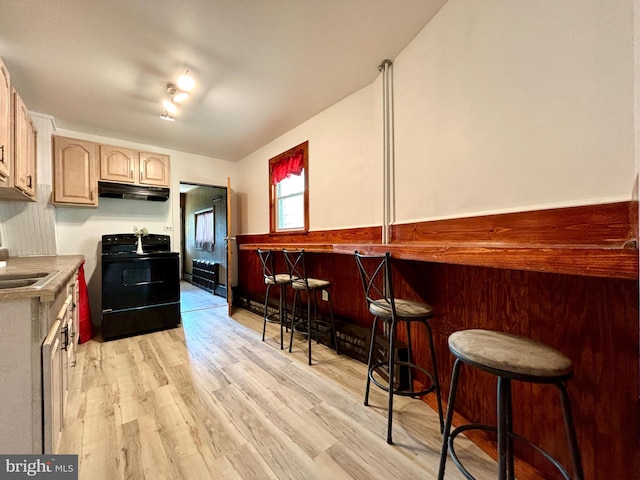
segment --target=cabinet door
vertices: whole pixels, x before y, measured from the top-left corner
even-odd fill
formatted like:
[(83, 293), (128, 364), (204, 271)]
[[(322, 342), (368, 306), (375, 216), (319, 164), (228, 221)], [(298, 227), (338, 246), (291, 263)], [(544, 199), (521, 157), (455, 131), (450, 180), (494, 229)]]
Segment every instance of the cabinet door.
[(60, 205), (73, 205), (94, 207), (98, 205), (97, 186), (97, 145), (92, 142), (53, 136), (54, 182), (54, 203)]
[(72, 322), (72, 296), (73, 295), (69, 294), (57, 318), (62, 322), (61, 337), (62, 363), (62, 385), (61, 389), (62, 401), (62, 410), (63, 414), (62, 421), (62, 428), (64, 425), (64, 415), (67, 395), (68, 391), (72, 372), (71, 370), (75, 362), (75, 347), (71, 339), (71, 335), (73, 327)]
[[(72, 331), (70, 335), (71, 342), (74, 344), (74, 351), (75, 353), (75, 347), (79, 342), (79, 300), (80, 302), (79, 293), (79, 273), (76, 272), (74, 280), (70, 287), (72, 292), (70, 292), (73, 296), (71, 312), (72, 318)], [(74, 353), (73, 359), (73, 366), (75, 366), (76, 359)]]
[(55, 320), (42, 346), (42, 370), (44, 430), (44, 454), (56, 453), (62, 428), (63, 417), (62, 394), (62, 351), (61, 324), (60, 320)]
[(139, 182), (140, 184), (169, 187), (169, 156), (164, 155), (141, 152), (139, 153), (140, 173)]
[(35, 141), (36, 130), (25, 105), (18, 93), (14, 91), (15, 136), (14, 151), (15, 159), (14, 166), (15, 170), (14, 175), (14, 183), (16, 187), (30, 197), (35, 199), (35, 186), (36, 156)]
[(26, 127), (27, 139), (27, 159), (24, 166), (24, 175), (17, 179), (18, 187), (30, 197), (36, 200), (37, 168), (37, 130), (33, 121), (29, 116), (28, 122)]
[(9, 176), (10, 172), (10, 163), (11, 153), (10, 148), (12, 139), (11, 132), (11, 119), (12, 117), (11, 102), (10, 74), (0, 58), (0, 178)]
[(122, 183), (134, 183), (137, 181), (136, 174), (136, 155), (134, 150), (107, 145), (100, 145), (100, 180)]

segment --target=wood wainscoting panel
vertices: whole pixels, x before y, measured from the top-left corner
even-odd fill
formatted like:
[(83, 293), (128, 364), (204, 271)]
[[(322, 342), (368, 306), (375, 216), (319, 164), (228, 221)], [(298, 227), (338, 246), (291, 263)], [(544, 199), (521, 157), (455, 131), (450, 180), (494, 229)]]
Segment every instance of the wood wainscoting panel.
[[(586, 478), (632, 478), (640, 468), (640, 413), (638, 396), (640, 389), (638, 307), (638, 281), (564, 275), (396, 260), (396, 295), (428, 301), (437, 312), (432, 324), (434, 329), (438, 364), (443, 391), (448, 393), (453, 357), (448, 350), (447, 337), (455, 331), (470, 328), (487, 328), (522, 335), (542, 341), (567, 354), (574, 364), (574, 377), (568, 384)], [(517, 432), (541, 445), (566, 465), (570, 465), (558, 396), (554, 387), (514, 383), (514, 427)], [(495, 377), (464, 366), (456, 408), (464, 417), (482, 422), (495, 423), (496, 395)], [(426, 336), (413, 335), (419, 362), (429, 365)], [(536, 468), (555, 478), (546, 464), (520, 448), (519, 454)]]

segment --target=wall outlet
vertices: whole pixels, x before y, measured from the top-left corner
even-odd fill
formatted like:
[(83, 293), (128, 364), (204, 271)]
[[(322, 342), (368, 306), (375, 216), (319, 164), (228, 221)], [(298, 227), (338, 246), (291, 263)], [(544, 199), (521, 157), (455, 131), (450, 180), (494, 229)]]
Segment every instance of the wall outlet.
[(322, 300), (324, 301), (328, 301), (329, 299), (329, 295), (327, 291), (326, 290), (322, 290)]
[(164, 231), (172, 231), (172, 226), (164, 226)]

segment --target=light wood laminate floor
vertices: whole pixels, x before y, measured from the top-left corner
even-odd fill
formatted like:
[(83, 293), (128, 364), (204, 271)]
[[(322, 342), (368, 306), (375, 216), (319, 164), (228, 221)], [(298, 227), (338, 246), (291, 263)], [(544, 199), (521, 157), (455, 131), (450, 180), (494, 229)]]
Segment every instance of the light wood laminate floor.
[[(146, 479), (333, 479), (431, 479), (436, 477), (441, 439), (436, 413), (420, 400), (398, 397), (394, 409), (394, 446), (386, 443), (386, 394), (373, 386), (369, 408), (362, 405), (367, 366), (345, 355), (339, 355), (321, 345), (313, 345), (314, 366), (306, 365), (306, 344), (301, 336), (294, 338), (294, 353), (279, 350), (279, 327), (269, 324), (265, 343), (261, 341), (262, 318), (243, 309), (228, 318), (225, 302), (185, 283), (182, 295), (182, 325), (178, 328), (103, 343), (94, 339), (78, 347), (78, 362), (70, 384), (64, 429), (59, 453), (79, 454), (80, 480)], [(473, 444), (460, 437), (456, 449), (479, 479), (495, 478), (495, 464)], [(446, 478), (463, 478), (449, 460)]]

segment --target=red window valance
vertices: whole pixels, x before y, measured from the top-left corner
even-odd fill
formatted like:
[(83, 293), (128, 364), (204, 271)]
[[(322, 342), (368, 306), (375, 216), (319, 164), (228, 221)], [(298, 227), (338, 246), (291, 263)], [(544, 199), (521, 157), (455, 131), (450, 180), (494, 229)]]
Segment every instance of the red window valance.
[(290, 156), (280, 159), (272, 165), (271, 176), (271, 181), (273, 185), (275, 185), (286, 178), (290, 177), (292, 175), (300, 175), (304, 169), (303, 154), (302, 152), (296, 152)]

